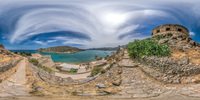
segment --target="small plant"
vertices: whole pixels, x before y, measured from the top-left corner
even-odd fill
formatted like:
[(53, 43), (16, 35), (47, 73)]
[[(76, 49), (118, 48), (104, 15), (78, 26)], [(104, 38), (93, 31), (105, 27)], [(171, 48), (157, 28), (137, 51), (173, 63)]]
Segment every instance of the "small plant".
[(103, 74), (107, 71), (105, 69), (101, 69), (100, 73)]
[(161, 44), (153, 40), (149, 39), (144, 39), (146, 40), (135, 40), (134, 42), (130, 43), (127, 45), (127, 49), (129, 53), (129, 56), (131, 56), (131, 58), (135, 58), (139, 59), (144, 57), (145, 56), (150, 56), (154, 55), (159, 56), (167, 56), (171, 54), (171, 53), (167, 45)]
[(107, 67), (107, 70), (109, 70), (113, 67), (114, 63), (111, 63), (109, 67)]
[(18, 54), (25, 57), (30, 56), (32, 56), (32, 54), (27, 52), (23, 52), (17, 53), (19, 52), (15, 52), (13, 53)]
[[(103, 68), (99, 67), (94, 67), (91, 72), (91, 76), (94, 76), (100, 73), (105, 73), (105, 71)], [(103, 69), (104, 71), (102, 71)]]
[(77, 69), (75, 69), (71, 68), (70, 71), (72, 73), (76, 73), (77, 71)]
[(57, 69), (61, 71), (62, 66), (61, 68), (61, 66), (56, 66), (56, 70)]
[(50, 68), (45, 66), (41, 66), (43, 65), (39, 63), (38, 60), (34, 59), (30, 59), (29, 61), (34, 65), (50, 73), (51, 73), (55, 72)]

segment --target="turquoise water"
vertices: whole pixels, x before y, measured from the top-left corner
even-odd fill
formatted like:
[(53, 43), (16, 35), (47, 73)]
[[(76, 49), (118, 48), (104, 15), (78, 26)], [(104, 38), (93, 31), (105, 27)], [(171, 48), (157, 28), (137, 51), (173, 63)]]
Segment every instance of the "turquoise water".
[[(92, 61), (96, 58), (95, 57), (96, 53), (99, 57), (107, 57), (105, 56), (113, 54), (111, 53), (116, 51), (109, 51), (95, 50), (94, 50), (87, 50), (85, 51), (74, 53), (69, 54), (71, 53), (41, 53), (39, 54), (46, 55), (51, 55), (52, 60), (55, 62), (59, 62), (74, 63), (84, 63)], [(16, 52), (26, 52), (33, 53), (37, 53), (37, 50), (11, 50), (9, 51)]]

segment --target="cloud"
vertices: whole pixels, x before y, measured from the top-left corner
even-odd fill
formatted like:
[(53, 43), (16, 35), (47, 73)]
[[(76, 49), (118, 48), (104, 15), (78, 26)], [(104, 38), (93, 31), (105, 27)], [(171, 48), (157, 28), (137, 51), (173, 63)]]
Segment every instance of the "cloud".
[[(53, 44), (61, 45), (76, 44), (80, 45), (84, 48), (99, 47), (114, 47), (114, 46), (127, 44), (135, 39), (142, 39), (150, 36), (152, 28), (164, 24), (178, 24), (183, 25), (189, 29), (189, 30), (200, 27), (200, 21), (196, 20), (200, 17), (199, 11), (200, 13), (199, 7), (200, 3), (197, 1), (181, 1), (181, 2), (169, 0), (165, 1), (149, 0), (138, 1), (130, 0), (124, 0), (122, 1), (118, 0), (114, 1), (110, 0), (75, 0), (71, 1), (61, 0), (52, 1), (42, 0), (29, 0), (31, 1), (23, 0), (3, 0), (0, 5), (0, 19), (4, 19), (0, 21), (0, 31), (3, 36), (12, 44), (23, 43), (27, 41), (31, 41), (38, 44), (45, 45)], [(191, 36), (194, 36), (193, 32), (191, 32)]]
[(38, 44), (45, 45), (47, 44), (41, 41), (32, 41)]
[(189, 35), (191, 36), (195, 36), (195, 33), (194, 32), (190, 32)]

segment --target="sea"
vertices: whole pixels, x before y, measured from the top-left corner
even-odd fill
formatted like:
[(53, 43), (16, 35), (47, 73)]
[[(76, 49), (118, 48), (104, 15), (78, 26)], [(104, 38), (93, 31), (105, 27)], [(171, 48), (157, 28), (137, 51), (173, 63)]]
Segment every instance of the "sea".
[[(115, 51), (111, 51), (95, 50), (85, 50), (87, 51), (83, 51), (75, 53), (47, 53), (41, 52), (43, 53), (39, 52), (39, 53), (43, 55), (51, 55), (52, 60), (55, 62), (71, 63), (85, 63), (90, 62), (94, 60), (95, 60), (95, 55), (98, 55), (98, 57), (106, 57), (108, 54), (109, 56), (112, 55), (113, 52), (117, 52)], [(37, 50), (9, 50), (12, 52), (26, 52), (34, 54), (32, 53), (38, 53)]]

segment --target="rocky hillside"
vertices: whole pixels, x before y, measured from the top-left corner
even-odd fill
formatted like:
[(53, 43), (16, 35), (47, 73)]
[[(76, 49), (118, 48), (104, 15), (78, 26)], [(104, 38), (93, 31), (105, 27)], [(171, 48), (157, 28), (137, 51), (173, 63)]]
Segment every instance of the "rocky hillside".
[(59, 46), (55, 47), (43, 48), (42, 48), (37, 51), (40, 52), (47, 52), (60, 53), (74, 53), (82, 51), (85, 51), (83, 50), (75, 47), (63, 46)]
[(188, 57), (188, 59), (189, 59), (191, 63), (200, 64), (200, 44), (196, 42), (190, 37), (183, 36), (181, 35), (175, 36), (174, 37), (172, 33), (170, 33), (163, 35), (158, 35), (151, 38), (162, 44), (164, 44), (168, 45), (172, 53), (171, 55), (173, 59), (179, 60), (183, 58), (184, 57)]

